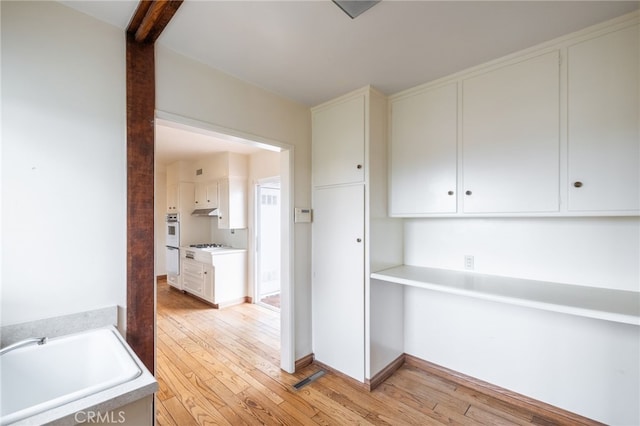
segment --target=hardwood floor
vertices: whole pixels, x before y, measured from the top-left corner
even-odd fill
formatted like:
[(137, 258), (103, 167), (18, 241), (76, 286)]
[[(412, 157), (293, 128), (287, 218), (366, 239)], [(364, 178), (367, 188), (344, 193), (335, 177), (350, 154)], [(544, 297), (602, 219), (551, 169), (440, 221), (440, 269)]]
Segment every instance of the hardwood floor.
[(482, 393), (427, 373), (415, 366), (406, 364), (370, 394), (342, 377), (330, 372), (298, 391), (293, 389), (294, 384), (317, 371), (319, 367), (312, 364), (293, 376), (279, 369), (279, 321), (278, 312), (252, 304), (237, 305), (221, 310), (212, 309), (204, 303), (170, 288), (163, 280), (158, 284), (157, 315), (157, 375), (159, 390), (156, 396), (156, 425), (186, 426), (191, 425), (345, 425), (350, 424), (373, 425), (525, 425), (576, 424), (574, 420), (564, 423), (552, 422), (537, 413), (506, 404)]

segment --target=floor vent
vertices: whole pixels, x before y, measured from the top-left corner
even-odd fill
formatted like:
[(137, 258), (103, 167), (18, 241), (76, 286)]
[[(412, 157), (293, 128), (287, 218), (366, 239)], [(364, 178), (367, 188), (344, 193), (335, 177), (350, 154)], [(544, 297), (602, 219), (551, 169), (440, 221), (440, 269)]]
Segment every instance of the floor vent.
[(316, 380), (321, 377), (327, 373), (323, 370), (320, 370), (315, 373), (293, 385), (294, 390), (299, 390), (305, 386)]

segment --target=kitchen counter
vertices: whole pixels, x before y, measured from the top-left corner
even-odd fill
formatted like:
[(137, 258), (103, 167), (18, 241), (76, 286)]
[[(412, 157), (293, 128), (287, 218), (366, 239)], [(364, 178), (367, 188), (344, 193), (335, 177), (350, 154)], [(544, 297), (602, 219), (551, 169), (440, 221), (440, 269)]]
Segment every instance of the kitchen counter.
[(247, 250), (229, 247), (213, 247), (209, 248), (181, 247), (181, 274), (182, 290), (200, 298), (209, 303), (215, 308), (219, 308), (241, 303), (248, 301), (247, 294)]

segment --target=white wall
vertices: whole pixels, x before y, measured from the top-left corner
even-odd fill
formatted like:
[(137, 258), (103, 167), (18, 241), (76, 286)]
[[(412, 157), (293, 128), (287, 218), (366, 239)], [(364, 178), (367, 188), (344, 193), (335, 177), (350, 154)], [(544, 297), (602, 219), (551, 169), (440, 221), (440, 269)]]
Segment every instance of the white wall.
[[(277, 141), (294, 147), (294, 172), (292, 182), (294, 189), (294, 205), (310, 206), (310, 112), (308, 107), (280, 97), (159, 46), (156, 50), (156, 89), (156, 105), (158, 110), (255, 136), (258, 141)], [(292, 252), (294, 256), (294, 305), (293, 322), (295, 326), (295, 359), (311, 353), (310, 280), (310, 227), (297, 223), (294, 228), (294, 246)]]
[(154, 212), (155, 218), (155, 227), (154, 231), (155, 237), (155, 276), (166, 275), (166, 230), (165, 226), (167, 199), (167, 175), (164, 169), (160, 170), (156, 169), (155, 174), (155, 196), (154, 200), (155, 204)]
[(639, 403), (640, 399), (640, 373), (639, 369), (640, 345), (637, 326), (616, 323), (539, 310), (407, 287), (404, 300), (405, 318), (405, 352), (437, 364), (553, 405), (611, 425), (640, 425)]
[(5, 325), (84, 311), (116, 304), (124, 308), (126, 304), (126, 207), (125, 40), (123, 31), (54, 2), (1, 2), (2, 76), (2, 252), (1, 323)]
[(631, 217), (605, 218), (498, 218), (476, 219), (417, 219), (405, 220), (405, 264), (420, 266), (464, 270), (464, 255), (474, 255), (475, 272), (547, 281), (635, 291), (640, 291), (640, 219)]
[[(404, 347), (406, 353), (568, 410), (610, 424), (640, 424), (640, 375), (640, 335), (638, 327), (485, 301), (414, 288), (404, 288)], [(464, 270), (463, 255), (474, 255), (475, 272), (640, 292), (640, 218), (593, 218), (405, 219), (405, 264), (449, 269)]]

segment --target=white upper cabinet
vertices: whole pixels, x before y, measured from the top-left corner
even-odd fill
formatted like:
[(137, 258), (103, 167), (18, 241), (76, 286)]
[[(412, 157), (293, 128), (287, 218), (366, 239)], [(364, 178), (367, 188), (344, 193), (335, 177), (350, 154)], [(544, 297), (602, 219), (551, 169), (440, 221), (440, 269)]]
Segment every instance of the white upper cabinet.
[(201, 183), (195, 185), (195, 203), (194, 208), (197, 209), (210, 208), (214, 208), (218, 207), (218, 185), (217, 180), (213, 182)]
[(640, 181), (639, 86), (639, 26), (635, 25), (572, 45), (568, 49), (568, 208), (571, 211), (640, 211)]
[(394, 216), (415, 215), (435, 213), (455, 213), (457, 209), (456, 197), (457, 193), (457, 83), (452, 83), (445, 86), (415, 93), (393, 100), (390, 104), (391, 138), (390, 157), (390, 214)]
[(167, 212), (172, 213), (178, 212), (179, 199), (179, 195), (178, 184), (171, 184), (167, 186), (167, 194), (166, 198), (167, 206)]
[(218, 229), (243, 229), (247, 227), (247, 202), (246, 179), (242, 178), (229, 177), (221, 180), (217, 183), (219, 197), (218, 200)]
[(549, 53), (489, 71), (483, 74), (463, 80), (462, 136), (464, 213), (510, 213), (559, 212), (560, 97), (559, 74), (559, 51)]
[(324, 186), (337, 184), (363, 182), (364, 178), (365, 123), (365, 94), (336, 104), (331, 104), (314, 110), (312, 122), (312, 152), (313, 182), (314, 186)]
[(396, 217), (455, 216), (459, 217), (514, 216), (639, 216), (640, 210), (640, 14), (632, 13), (482, 65), (394, 95), (389, 98), (390, 139), (389, 182), (389, 215)]

